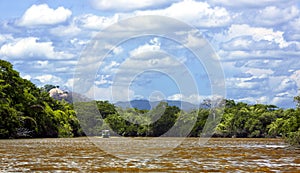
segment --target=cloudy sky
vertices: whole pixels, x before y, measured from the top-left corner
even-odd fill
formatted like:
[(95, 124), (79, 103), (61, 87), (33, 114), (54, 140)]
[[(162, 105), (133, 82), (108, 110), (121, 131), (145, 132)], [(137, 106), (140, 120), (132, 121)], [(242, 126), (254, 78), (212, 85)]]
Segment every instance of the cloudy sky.
[[(22, 77), (30, 80), (38, 86), (49, 84), (58, 85), (65, 89), (71, 90), (76, 87), (89, 96), (94, 98), (114, 101), (133, 99), (148, 99), (152, 100), (163, 99), (183, 100), (193, 102), (215, 95), (225, 94), (226, 98), (252, 103), (274, 104), (285, 108), (294, 107), (293, 97), (299, 93), (300, 79), (300, 2), (296, 0), (263, 0), (259, 1), (247, 0), (234, 1), (226, 0), (209, 0), (205, 1), (189, 0), (85, 0), (18, 0), (12, 1), (0, 0), (0, 58), (11, 62), (20, 73)], [(142, 18), (146, 15), (157, 16), (154, 18)], [(219, 93), (218, 87), (226, 91)], [(185, 24), (190, 26), (189, 30), (185, 29)], [(205, 43), (210, 49), (203, 48)], [(224, 74), (224, 79), (217, 75)], [(214, 54), (208, 52), (214, 49)], [(163, 16), (170, 18), (158, 17)]]

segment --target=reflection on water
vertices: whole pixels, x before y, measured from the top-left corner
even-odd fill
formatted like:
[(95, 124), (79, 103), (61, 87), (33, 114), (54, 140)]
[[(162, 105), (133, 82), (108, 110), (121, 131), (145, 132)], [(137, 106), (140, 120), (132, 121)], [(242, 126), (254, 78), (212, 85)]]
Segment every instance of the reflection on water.
[[(115, 151), (120, 152), (118, 157), (109, 154), (101, 150), (97, 146), (110, 142), (106, 140), (114, 140), (113, 143), (119, 142), (125, 144), (121, 138), (91, 138), (94, 142), (90, 142), (88, 138), (71, 138), (67, 139), (44, 139), (12, 140), (0, 140), (0, 153), (1, 157), (0, 166), (0, 171), (9, 172), (59, 171), (66, 172), (68, 171), (73, 172), (98, 172), (167, 172), (265, 172), (300, 172), (300, 150), (293, 150), (288, 147), (279, 139), (211, 139), (204, 145), (199, 146), (199, 138), (188, 138), (181, 145), (162, 156), (154, 158), (155, 152), (148, 152), (154, 154), (150, 157), (130, 157), (126, 158), (126, 155), (133, 156), (134, 149), (143, 149), (143, 147), (132, 147), (132, 150), (122, 150), (116, 146)], [(140, 146), (144, 146), (149, 150), (158, 151), (157, 154), (161, 152), (162, 148), (168, 149), (168, 142), (162, 142), (155, 148), (148, 148), (144, 145), (147, 138), (136, 139), (134, 143), (140, 142)], [(178, 140), (175, 138), (162, 138), (161, 140), (169, 141)], [(99, 143), (95, 145), (95, 141)]]

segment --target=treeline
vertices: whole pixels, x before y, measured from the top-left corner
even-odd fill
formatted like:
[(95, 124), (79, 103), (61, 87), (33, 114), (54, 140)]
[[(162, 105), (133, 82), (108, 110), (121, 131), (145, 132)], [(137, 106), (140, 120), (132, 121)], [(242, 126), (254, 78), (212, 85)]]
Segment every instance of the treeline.
[(0, 138), (12, 138), (35, 137), (62, 137), (79, 136), (83, 135), (80, 125), (73, 108), (69, 103), (62, 101), (58, 101), (51, 98), (44, 88), (37, 88), (34, 84), (27, 80), (20, 77), (18, 72), (14, 70), (12, 65), (8, 62), (0, 59)]
[[(287, 136), (294, 132), (300, 131), (300, 109), (281, 109), (273, 105), (268, 105), (260, 104), (250, 105), (242, 102), (236, 103), (232, 100), (223, 100), (226, 108), (207, 109), (203, 108), (187, 112), (181, 110), (177, 107), (171, 106), (162, 101), (157, 107), (152, 110), (140, 110), (133, 108), (124, 109), (118, 108), (106, 101), (101, 101), (77, 103), (77, 107), (78, 117), (84, 130), (89, 135), (98, 135), (103, 129), (111, 128), (117, 134), (123, 136), (159, 136), (165, 134), (172, 126), (174, 130), (166, 135), (171, 136), (183, 136), (187, 135), (193, 137), (212, 135), (216, 137), (248, 137), (253, 138), (278, 137)], [(191, 132), (187, 134), (181, 134), (187, 131)], [(213, 131), (206, 130), (214, 127)], [(191, 127), (189, 126), (185, 127), (185, 125), (194, 125)], [(210, 134), (201, 134), (205, 132)]]
[(300, 96), (295, 97), (295, 100), (298, 104), (296, 109), (282, 109), (272, 105), (257, 104), (253, 105), (224, 99), (219, 102), (221, 106), (213, 109), (205, 108), (201, 108), (187, 112), (175, 106), (170, 106), (166, 103), (162, 102), (152, 110), (140, 110), (133, 108), (123, 109), (115, 106), (107, 101), (92, 101), (76, 102), (71, 104), (63, 100), (59, 101), (51, 98), (47, 92), (50, 84), (42, 88), (38, 88), (29, 81), (20, 77), (18, 72), (13, 69), (12, 65), (8, 62), (0, 60), (0, 138), (46, 137), (73, 137), (86, 135), (91, 136), (96, 136), (101, 135), (101, 130), (107, 129), (111, 129), (112, 135), (131, 136), (148, 136), (152, 137), (159, 136), (188, 136), (192, 137), (205, 136), (226, 137), (253, 137), (257, 138), (272, 137), (284, 137), (291, 143), (300, 144)]

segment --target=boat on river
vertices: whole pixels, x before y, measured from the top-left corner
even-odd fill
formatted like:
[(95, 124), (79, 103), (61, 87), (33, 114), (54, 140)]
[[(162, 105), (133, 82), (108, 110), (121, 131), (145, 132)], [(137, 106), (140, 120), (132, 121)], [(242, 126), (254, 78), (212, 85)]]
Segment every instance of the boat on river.
[(102, 137), (105, 138), (109, 138), (110, 136), (110, 131), (108, 130), (102, 130), (101, 134), (102, 132)]

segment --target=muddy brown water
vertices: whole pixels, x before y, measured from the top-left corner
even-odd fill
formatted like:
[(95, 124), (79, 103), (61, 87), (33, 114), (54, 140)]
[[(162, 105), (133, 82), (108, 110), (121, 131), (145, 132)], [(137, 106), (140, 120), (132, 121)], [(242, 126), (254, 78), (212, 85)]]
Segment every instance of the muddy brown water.
[[(300, 150), (290, 148), (280, 139), (263, 139), (213, 138), (208, 140), (205, 144), (199, 145), (199, 138), (188, 138), (184, 140), (182, 144), (173, 149), (172, 145), (168, 146), (170, 142), (178, 140), (175, 138), (161, 138), (159, 144), (155, 147), (147, 148), (147, 144), (148, 138), (133, 138), (139, 140), (133, 140), (125, 141), (121, 138), (113, 138), (105, 139), (104, 138), (74, 138), (52, 139), (30, 139), (8, 140), (0, 140), (0, 172), (102, 172), (300, 172)], [(144, 157), (134, 157), (137, 150), (148, 150), (150, 154)], [(108, 140), (111, 147), (108, 149), (116, 151), (115, 154), (99, 146), (108, 145)], [(117, 143), (123, 143), (125, 149), (121, 150), (119, 145), (112, 145)], [(163, 154), (162, 150), (169, 150)], [(136, 147), (132, 145), (140, 145), (141, 147)]]

